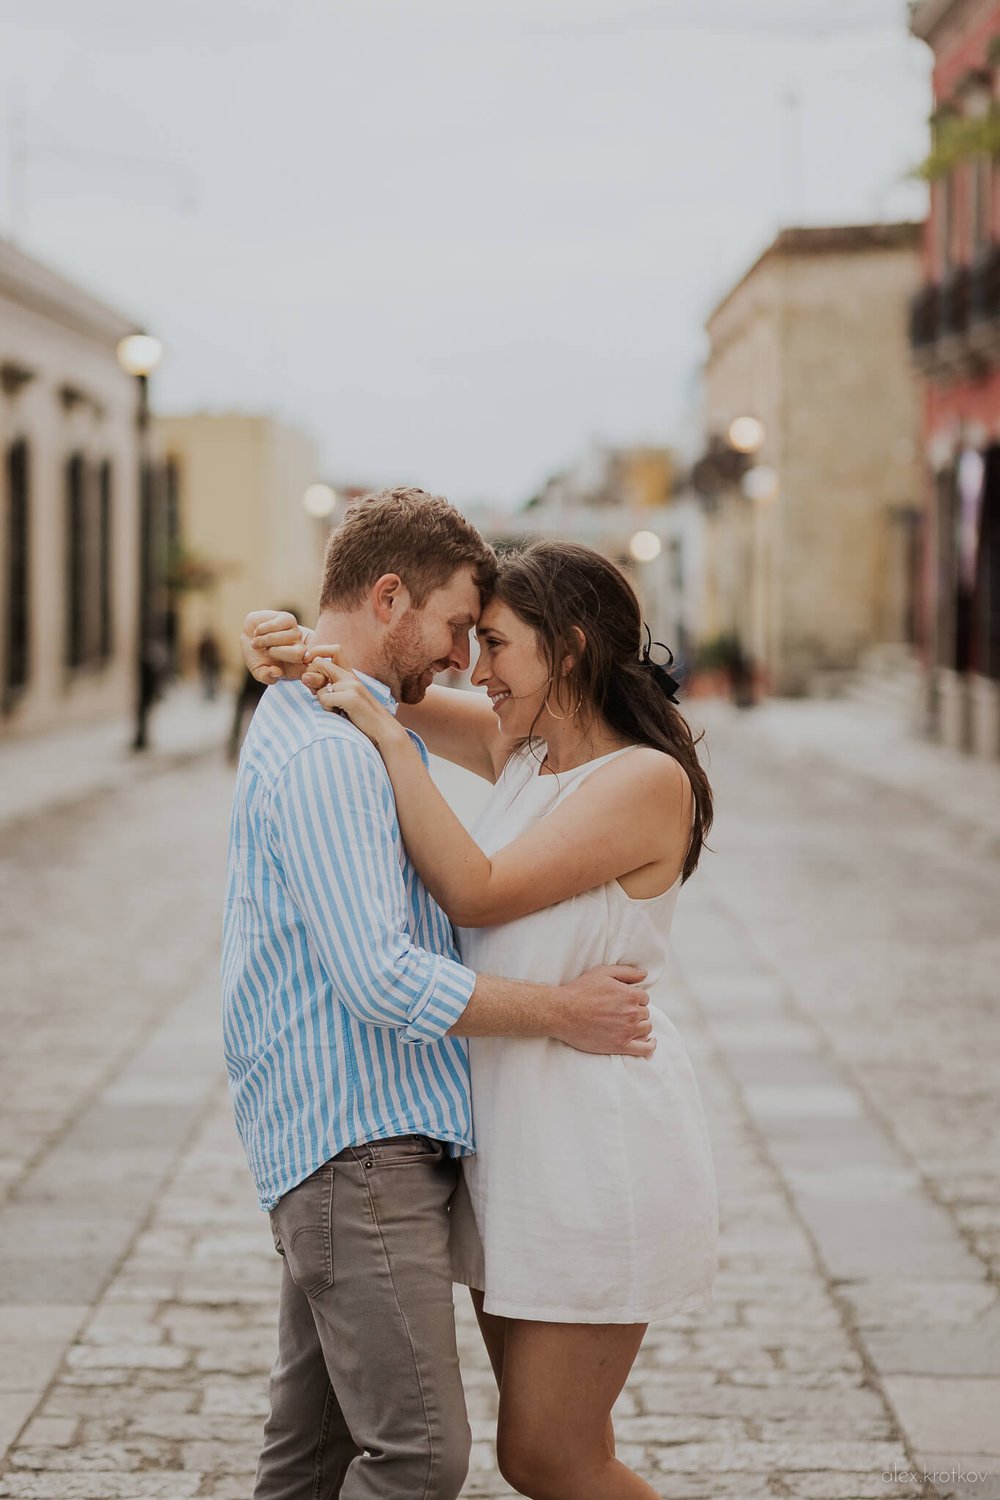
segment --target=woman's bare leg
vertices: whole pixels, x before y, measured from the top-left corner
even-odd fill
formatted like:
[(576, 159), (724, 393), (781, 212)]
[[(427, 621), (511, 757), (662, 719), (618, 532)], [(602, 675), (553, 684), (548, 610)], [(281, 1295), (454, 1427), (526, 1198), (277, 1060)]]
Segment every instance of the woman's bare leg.
[(477, 1319), (498, 1387), (502, 1385), (505, 1343), (508, 1319), (484, 1312), (484, 1292), (470, 1288), (470, 1293)]
[[(504, 1354), (507, 1328), (510, 1320), (484, 1312), (484, 1292), (470, 1288), (470, 1293), (479, 1326), (495, 1377), (499, 1389), (502, 1384)], [(605, 1435), (608, 1448), (613, 1456), (616, 1451), (615, 1436), (611, 1417), (609, 1416)]]
[(510, 1484), (532, 1500), (657, 1500), (655, 1490), (615, 1458), (610, 1428), (610, 1412), (626, 1380), (645, 1333), (645, 1325), (571, 1325), (509, 1319), (505, 1334), (498, 1433), (498, 1458), (501, 1471)]

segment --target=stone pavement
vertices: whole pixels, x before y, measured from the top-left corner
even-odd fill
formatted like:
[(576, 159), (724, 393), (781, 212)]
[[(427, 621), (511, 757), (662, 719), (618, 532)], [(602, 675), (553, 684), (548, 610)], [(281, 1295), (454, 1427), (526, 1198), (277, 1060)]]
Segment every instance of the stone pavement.
[[(912, 790), (878, 794), (848, 767), (800, 754), (739, 717), (720, 713), (711, 728), (712, 772), (720, 809), (711, 853), (682, 897), (676, 919), (676, 1017), (702, 1085), (720, 1180), (723, 1259), (712, 1307), (652, 1329), (618, 1409), (619, 1449), (665, 1497), (815, 1497), (1000, 1495), (1000, 1162), (997, 1147), (997, 863), (958, 818)], [(232, 1129), (219, 1055), (216, 967), (223, 841), (232, 781), (216, 756), (164, 763), (92, 796), (7, 826), (0, 856), (0, 928), (6, 977), (0, 1095), (0, 1451), (0, 1497), (74, 1500), (248, 1496), (273, 1349), (277, 1262)], [(477, 1441), (467, 1496), (509, 1495), (496, 1475), (490, 1438), (496, 1397), (468, 1308), (459, 1298), (463, 1366)], [(449, 774), (446, 782), (465, 811), (474, 799), (467, 779)], [(966, 1477), (923, 1484), (924, 1467)]]
[(883, 703), (844, 697), (833, 699), (770, 699), (747, 711), (738, 711), (722, 699), (692, 701), (690, 716), (713, 734), (738, 732), (741, 743), (755, 743), (783, 763), (807, 770), (821, 769), (845, 775), (870, 793), (901, 799), (915, 812), (923, 810), (961, 826), (967, 839), (1000, 857), (1000, 764), (948, 751), (924, 735), (914, 724), (914, 711), (892, 700)]

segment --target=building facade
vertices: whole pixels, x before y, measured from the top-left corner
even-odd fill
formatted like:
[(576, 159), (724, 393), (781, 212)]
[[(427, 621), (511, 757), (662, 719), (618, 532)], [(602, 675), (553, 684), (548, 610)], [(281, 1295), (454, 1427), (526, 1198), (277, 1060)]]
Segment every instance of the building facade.
[(22, 735), (131, 713), (135, 696), (139, 533), (137, 387), (115, 358), (119, 340), (137, 330), (129, 320), (12, 246), (0, 240), (0, 736)]
[[(906, 656), (914, 640), (920, 492), (920, 384), (907, 352), (907, 308), (920, 279), (920, 225), (895, 224), (784, 230), (714, 310), (707, 323), (710, 351), (705, 372), (706, 450), (693, 475), (705, 511), (699, 637), (704, 647), (733, 642), (760, 690), (793, 695), (829, 688), (855, 670), (875, 646)], [(734, 465), (729, 435), (739, 418), (753, 418), (758, 432), (751, 457)]]
[[(654, 638), (667, 644), (680, 657), (685, 653), (685, 616), (677, 576), (680, 542), (675, 506), (675, 460), (671, 448), (652, 445), (607, 446), (595, 444), (564, 470), (553, 476), (524, 508), (512, 514), (482, 518), (483, 536), (500, 547), (515, 539), (558, 538), (590, 546), (616, 563), (631, 580)], [(636, 549), (635, 540), (640, 532), (648, 546)]]
[(928, 714), (935, 731), (948, 744), (992, 759), (1000, 755), (1000, 174), (1000, 0), (925, 0), (911, 8), (911, 29), (934, 51), (932, 141), (924, 172), (930, 181), (931, 199), (923, 251), (923, 283), (912, 304), (911, 341), (915, 364), (927, 379), (923, 437), (927, 521), (923, 623)]
[(158, 464), (164, 474), (179, 543), (172, 570), (176, 602), (173, 651), (181, 671), (194, 671), (200, 642), (209, 634), (217, 643), (225, 668), (243, 671), (239, 647), (240, 625), (249, 609), (288, 606), (311, 623), (317, 612), (323, 550), (335, 513), (322, 519), (308, 512), (303, 502), (307, 490), (317, 479), (317, 451), (309, 436), (268, 416), (237, 414), (197, 414), (156, 418), (155, 429)]

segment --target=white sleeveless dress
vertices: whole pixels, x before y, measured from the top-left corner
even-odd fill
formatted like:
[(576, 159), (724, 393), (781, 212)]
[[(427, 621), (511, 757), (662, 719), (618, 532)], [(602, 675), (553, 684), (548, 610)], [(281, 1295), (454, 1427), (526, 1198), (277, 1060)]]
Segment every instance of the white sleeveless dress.
[[(718, 1205), (713, 1161), (698, 1086), (685, 1046), (670, 1017), (670, 984), (664, 972), (671, 921), (681, 881), (670, 890), (649, 900), (630, 899), (617, 880), (493, 929), (458, 929), (463, 961), (477, 971), (536, 982), (562, 983), (595, 966), (629, 961), (646, 968), (656, 1051), (650, 1059), (587, 1055), (553, 1040), (494, 1038), (469, 1040), (477, 1154), (466, 1158), (451, 1216), (454, 1280), (484, 1290), (486, 1312), (519, 1319), (580, 1323), (646, 1323), (709, 1299), (717, 1262)], [(512, 755), (472, 833), (488, 855), (509, 843), (574, 792), (593, 771), (634, 746), (598, 758), (565, 773), (539, 775), (544, 745)]]

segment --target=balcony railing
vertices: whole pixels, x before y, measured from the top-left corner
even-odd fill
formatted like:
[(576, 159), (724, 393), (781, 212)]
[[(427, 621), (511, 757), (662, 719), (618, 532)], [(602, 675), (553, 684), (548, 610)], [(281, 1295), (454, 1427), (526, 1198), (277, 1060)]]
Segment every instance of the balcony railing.
[(928, 349), (934, 345), (938, 336), (938, 324), (939, 286), (930, 282), (920, 289), (912, 299), (910, 307), (910, 344), (915, 351)]
[(975, 324), (1000, 318), (1000, 247), (992, 247), (976, 259), (971, 268), (970, 287), (970, 321)]
[(944, 337), (960, 335), (968, 328), (970, 304), (970, 287), (971, 277), (969, 267), (961, 266), (952, 271), (941, 284), (939, 306), (939, 332)]
[(990, 365), (1000, 366), (1000, 246), (992, 246), (969, 266), (956, 267), (939, 283), (926, 283), (914, 296), (910, 305), (910, 344), (915, 363), (928, 374), (980, 373)]

